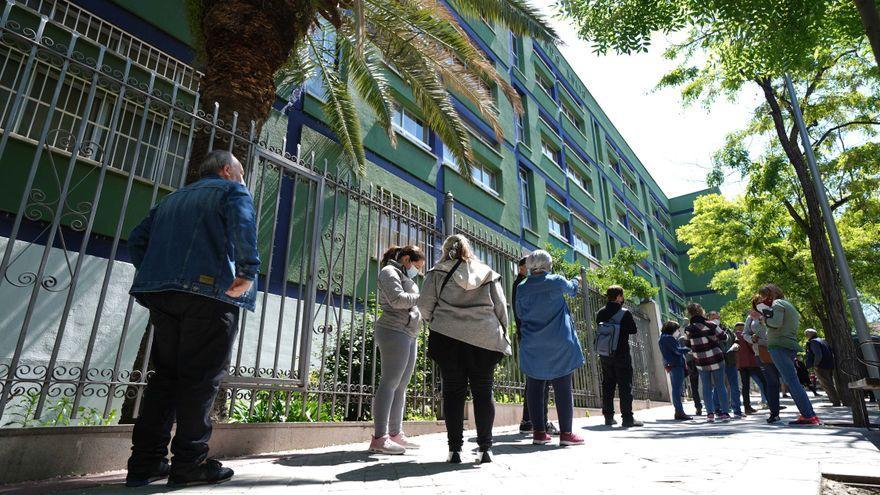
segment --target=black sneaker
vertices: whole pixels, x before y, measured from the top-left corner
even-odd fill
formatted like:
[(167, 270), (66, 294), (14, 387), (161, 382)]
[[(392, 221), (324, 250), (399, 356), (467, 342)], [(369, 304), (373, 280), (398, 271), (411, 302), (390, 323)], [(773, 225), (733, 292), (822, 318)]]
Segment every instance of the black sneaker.
[(695, 416), (702, 416), (702, 409), (700, 408), (696, 408)]
[(485, 451), (480, 451), (476, 460), (476, 464), (480, 465), (489, 463), (493, 462), (493, 456), (491, 450), (487, 450)]
[(645, 425), (641, 422), (637, 421), (633, 419), (624, 419), (622, 425), (623, 428), (641, 427)]
[(772, 414), (767, 418), (766, 422), (769, 424), (773, 424), (778, 422), (782, 420), (778, 414)]
[(214, 459), (208, 459), (202, 463), (193, 467), (182, 469), (172, 470), (168, 480), (168, 486), (179, 487), (208, 484), (218, 484), (230, 480), (235, 473), (232, 469), (223, 467), (221, 463)]
[(140, 487), (148, 485), (156, 481), (169, 477), (169, 467), (167, 459), (163, 459), (149, 469), (133, 469), (130, 465), (126, 478), (125, 486), (130, 487)]
[(456, 451), (449, 451), (447, 459), (447, 463), (455, 464), (459, 464), (462, 462), (460, 452)]
[(559, 430), (552, 422), (548, 422), (545, 428), (545, 432), (550, 435), (557, 436), (560, 434)]
[(519, 428), (520, 433), (532, 433), (533, 431), (533, 427), (531, 422), (529, 421), (522, 421)]
[(605, 426), (613, 426), (617, 424), (617, 421), (615, 420), (613, 415), (609, 415), (611, 416), (605, 416)]

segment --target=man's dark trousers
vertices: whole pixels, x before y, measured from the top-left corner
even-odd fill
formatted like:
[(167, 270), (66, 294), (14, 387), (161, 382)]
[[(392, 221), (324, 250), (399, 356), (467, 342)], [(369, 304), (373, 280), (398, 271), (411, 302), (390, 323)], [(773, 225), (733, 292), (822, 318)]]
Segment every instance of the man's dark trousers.
[(689, 377), (691, 392), (695, 408), (698, 410), (702, 410), (702, 406), (700, 393), (699, 374), (695, 366), (689, 365)]
[(614, 401), (615, 390), (618, 390), (621, 415), (625, 421), (632, 420), (633, 416), (632, 404), (633, 400), (632, 389), (633, 372), (631, 355), (627, 353), (609, 357), (600, 357), (602, 372), (602, 410), (605, 417), (614, 416)]
[(132, 455), (129, 461), (129, 470), (152, 466), (167, 455), (172, 426), (176, 417), (177, 429), (171, 446), (173, 470), (186, 469), (207, 459), (208, 445), (212, 430), (210, 414), (221, 380), (229, 365), (232, 347), (238, 327), (239, 310), (236, 306), (217, 300), (185, 292), (169, 291), (157, 293), (140, 294), (140, 300), (150, 309), (150, 319), (155, 328), (152, 357), (156, 372), (149, 379), (144, 396), (143, 408), (134, 427)]

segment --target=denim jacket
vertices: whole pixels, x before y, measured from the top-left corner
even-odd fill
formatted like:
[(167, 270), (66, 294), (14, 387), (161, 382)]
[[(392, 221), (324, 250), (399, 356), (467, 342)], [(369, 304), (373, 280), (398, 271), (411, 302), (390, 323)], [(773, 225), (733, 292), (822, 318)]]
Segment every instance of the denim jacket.
[[(211, 174), (169, 195), (150, 211), (150, 215), (133, 230), (128, 239), (128, 248), (132, 262), (137, 271), (130, 292), (136, 298), (143, 293), (170, 291), (180, 291), (214, 298), (253, 311), (256, 297), (256, 279), (260, 263), (257, 246), (256, 217), (252, 198), (245, 186)], [(253, 286), (239, 298), (231, 298), (225, 294), (236, 276), (254, 281)]]

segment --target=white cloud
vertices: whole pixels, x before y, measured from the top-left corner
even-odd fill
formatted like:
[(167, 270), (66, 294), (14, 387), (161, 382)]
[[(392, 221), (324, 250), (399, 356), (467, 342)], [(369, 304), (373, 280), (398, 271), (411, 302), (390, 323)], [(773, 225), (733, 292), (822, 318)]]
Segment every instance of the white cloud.
[[(684, 107), (677, 89), (653, 90), (660, 77), (674, 67), (674, 63), (661, 57), (667, 42), (662, 36), (655, 37), (655, 45), (646, 53), (631, 55), (596, 55), (589, 44), (579, 39), (573, 26), (569, 22), (553, 18), (552, 23), (564, 42), (560, 50), (642, 162), (666, 194), (671, 197), (705, 188), (705, 177), (711, 165), (711, 157), (723, 144), (726, 134), (745, 126), (757, 102), (756, 93), (745, 93), (737, 102), (717, 101), (709, 110), (699, 105)], [(728, 179), (722, 189), (725, 195), (732, 196), (742, 191), (744, 185), (733, 177)], [(542, 6), (547, 15), (553, 13), (550, 6)]]

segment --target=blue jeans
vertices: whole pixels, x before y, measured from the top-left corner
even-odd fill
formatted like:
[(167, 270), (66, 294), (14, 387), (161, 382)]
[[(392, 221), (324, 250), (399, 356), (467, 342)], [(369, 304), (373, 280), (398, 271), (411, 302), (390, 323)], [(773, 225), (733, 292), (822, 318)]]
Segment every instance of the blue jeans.
[(682, 402), (682, 398), (685, 376), (683, 367), (673, 367), (668, 371), (672, 389), (672, 400), (676, 413), (684, 413)]
[(705, 403), (709, 413), (711, 413), (710, 404), (716, 404), (716, 398), (718, 399), (717, 403), (720, 408), (721, 413), (729, 413), (730, 409), (729, 404), (729, 399), (724, 382), (725, 372), (723, 367), (713, 371), (709, 371), (704, 369), (699, 370), (700, 379)]
[(797, 354), (794, 350), (776, 348), (769, 349), (773, 363), (778, 370), (782, 381), (788, 386), (792, 397), (801, 415), (806, 418), (813, 418), (815, 414), (810, 400), (806, 392), (798, 379), (794, 361)]
[(561, 433), (571, 433), (573, 425), (573, 394), (572, 389), (573, 373), (551, 380), (543, 380), (527, 377), (527, 385), (528, 389), (526, 399), (535, 432), (542, 430), (541, 425), (547, 425), (547, 419), (544, 415), (544, 390), (547, 382), (551, 383), (553, 387), (560, 429)]
[(729, 394), (730, 404), (732, 407), (735, 414), (740, 415), (742, 414), (742, 406), (740, 394), (739, 371), (736, 364), (725, 366), (725, 372)]
[(779, 415), (780, 409), (780, 392), (779, 373), (775, 365), (771, 362), (767, 363), (759, 358), (758, 361), (765, 379), (764, 399), (768, 405), (771, 415)]

